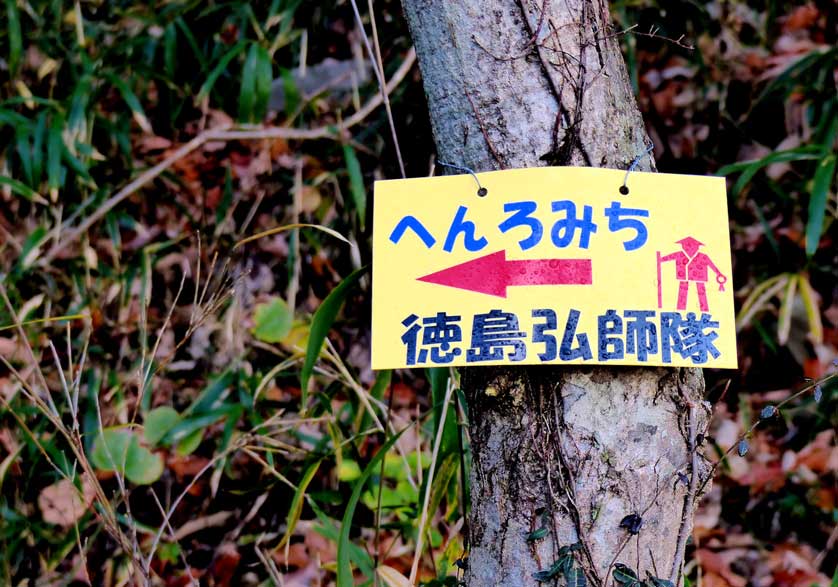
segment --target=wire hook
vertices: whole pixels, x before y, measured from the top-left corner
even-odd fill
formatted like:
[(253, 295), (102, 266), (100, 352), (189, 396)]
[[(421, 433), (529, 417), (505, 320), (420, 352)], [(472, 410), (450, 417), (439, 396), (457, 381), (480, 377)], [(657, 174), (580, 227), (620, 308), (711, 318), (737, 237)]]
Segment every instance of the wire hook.
[(650, 153), (654, 148), (654, 144), (650, 144), (644, 151), (633, 160), (626, 172), (622, 186), (619, 189), (620, 194), (625, 195), (629, 194), (629, 189), (627, 186), (627, 181), (630, 173), (636, 169), (639, 164), (640, 160), (646, 155)]
[(478, 186), (477, 195), (480, 197), (484, 197), (488, 194), (488, 190), (480, 184), (479, 180), (475, 172), (471, 169), (458, 165), (443, 162), (438, 160), (437, 163), (443, 166), (448, 167), (462, 171), (471, 174)]

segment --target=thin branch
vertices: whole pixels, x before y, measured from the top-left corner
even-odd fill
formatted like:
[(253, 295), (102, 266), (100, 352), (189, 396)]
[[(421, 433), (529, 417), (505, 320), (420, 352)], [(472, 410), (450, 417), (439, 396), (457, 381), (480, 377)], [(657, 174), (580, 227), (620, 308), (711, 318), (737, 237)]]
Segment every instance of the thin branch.
[(161, 525), (155, 534), (149, 551), (145, 560), (141, 560), (146, 573), (150, 572), (151, 564), (154, 558), (159, 542), (165, 530), (170, 527), (170, 519), (181, 502), (191, 490), (197, 481), (203, 476), (205, 472), (211, 468), (218, 462), (239, 448), (238, 444), (230, 447), (226, 450), (216, 455), (199, 470), (173, 502), (164, 516)]
[[(760, 417), (754, 424), (737, 439), (711, 467), (710, 471), (697, 492), (701, 494), (709, 481), (712, 479), (717, 469), (727, 458), (732, 452), (738, 448), (740, 442), (750, 437), (756, 429), (764, 420)], [(818, 380), (811, 382), (775, 406), (777, 412), (786, 405), (807, 392), (820, 385), (824, 385), (832, 379), (838, 377), (838, 372), (829, 374)]]
[(691, 468), (688, 492), (686, 496), (677, 541), (676, 550), (671, 569), (669, 580), (676, 586), (680, 580), (681, 571), (687, 540), (689, 536), (688, 529), (690, 525), (694, 508), (694, 503), (698, 485), (698, 471), (699, 459), (696, 448), (696, 406), (690, 401), (688, 407), (688, 426), (687, 435), (688, 447), (691, 457)]
[(639, 26), (635, 24), (626, 29), (606, 36), (596, 38), (597, 41), (602, 40), (606, 40), (628, 34), (632, 34), (652, 38), (656, 38), (676, 45), (680, 47), (691, 51), (695, 49), (694, 45), (687, 44), (683, 42), (685, 37), (683, 34), (676, 39), (657, 34), (660, 28), (656, 26), (651, 26), (648, 32), (641, 32), (634, 30)]
[[(373, 36), (373, 43), (375, 51), (375, 68), (379, 74), (378, 79), (395, 149), (398, 162), (402, 178), (406, 177), (405, 169), (389, 100), (384, 81), (384, 70), (376, 22), (373, 5), (373, 0), (368, 0), (368, 9)], [(359, 27), (364, 35), (365, 43), (369, 51), (369, 42), (360, 19), (356, 3), (356, 0), (352, 0), (353, 6)]]
[(497, 151), (489, 136), (489, 135), (483, 120), (477, 109), (473, 100), (467, 88), (464, 87), (464, 93), (467, 98), (488, 148), (496, 162), (497, 162), (501, 169), (505, 169), (506, 167), (504, 160)]

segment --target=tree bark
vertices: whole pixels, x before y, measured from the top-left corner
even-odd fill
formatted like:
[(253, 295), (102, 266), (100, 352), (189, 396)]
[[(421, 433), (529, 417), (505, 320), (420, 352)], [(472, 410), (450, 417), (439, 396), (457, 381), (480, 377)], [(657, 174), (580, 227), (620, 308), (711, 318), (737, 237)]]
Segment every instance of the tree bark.
[[(473, 368), (462, 371), (462, 383), (468, 402), (473, 465), (471, 474), (470, 554), (465, 578), (469, 587), (538, 585), (534, 573), (548, 569), (559, 555), (559, 548), (579, 542), (583, 547), (573, 555), (592, 586), (613, 584), (610, 574), (615, 563), (622, 563), (640, 572), (680, 582), (683, 547), (692, 525), (695, 487), (701, 487), (710, 468), (695, 445), (707, 426), (709, 410), (703, 400), (704, 385), (701, 370), (662, 368)], [(402, 0), (417, 51), (440, 160), (480, 170), (547, 165), (584, 165), (625, 169), (646, 147), (648, 141), (604, 1), (590, 0)], [(636, 536), (620, 525), (632, 513), (642, 517), (642, 528)], [(651, 156), (641, 158), (639, 170), (653, 170)], [(547, 536), (530, 534), (542, 526), (548, 529)]]

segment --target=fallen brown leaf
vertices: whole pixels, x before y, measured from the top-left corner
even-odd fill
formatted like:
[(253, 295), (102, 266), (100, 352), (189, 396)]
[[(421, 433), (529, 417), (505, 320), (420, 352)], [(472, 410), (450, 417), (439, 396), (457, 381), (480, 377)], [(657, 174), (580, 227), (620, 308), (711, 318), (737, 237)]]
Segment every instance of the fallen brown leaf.
[(67, 479), (63, 479), (43, 489), (38, 498), (38, 505), (42, 513), (43, 520), (48, 523), (65, 527), (72, 526), (83, 516), (92, 502), (95, 494), (92, 482), (85, 475), (83, 478), (81, 496), (73, 482)]

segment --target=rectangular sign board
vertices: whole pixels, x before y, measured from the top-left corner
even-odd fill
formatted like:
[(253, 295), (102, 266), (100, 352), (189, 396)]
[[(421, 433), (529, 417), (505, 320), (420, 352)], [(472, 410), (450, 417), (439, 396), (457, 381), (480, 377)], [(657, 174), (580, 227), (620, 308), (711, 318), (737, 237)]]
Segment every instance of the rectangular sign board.
[(632, 172), (621, 192), (627, 174), (620, 170), (571, 167), (502, 170), (476, 175), (487, 193), (481, 198), (475, 177), (467, 175), (380, 181), (375, 183), (373, 255), (372, 364), (375, 369), (410, 367), (549, 364), (649, 365), (733, 368), (737, 365), (726, 191), (724, 178)]

